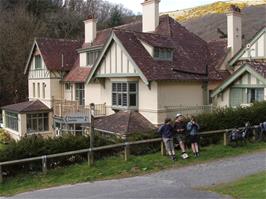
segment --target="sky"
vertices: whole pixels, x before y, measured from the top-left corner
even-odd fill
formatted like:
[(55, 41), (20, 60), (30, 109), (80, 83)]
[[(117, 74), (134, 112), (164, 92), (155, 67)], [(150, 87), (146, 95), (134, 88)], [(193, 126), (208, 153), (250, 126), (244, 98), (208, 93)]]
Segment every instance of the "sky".
[[(160, 7), (160, 12), (171, 11), (179, 10), (182, 9), (189, 8), (201, 5), (212, 3), (218, 1), (227, 1), (225, 0), (161, 0)], [(142, 12), (142, 8), (141, 3), (145, 1), (143, 0), (106, 0), (113, 3), (123, 4), (124, 6), (125, 7), (132, 10), (136, 15), (139, 11), (140, 13)]]

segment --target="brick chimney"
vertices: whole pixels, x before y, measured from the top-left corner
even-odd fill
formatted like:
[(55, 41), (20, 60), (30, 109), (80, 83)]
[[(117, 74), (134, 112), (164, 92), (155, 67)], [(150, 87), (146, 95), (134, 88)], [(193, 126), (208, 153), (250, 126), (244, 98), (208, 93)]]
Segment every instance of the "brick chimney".
[(85, 43), (92, 43), (96, 37), (97, 28), (96, 27), (97, 19), (93, 16), (91, 15), (90, 14), (84, 22), (85, 26)]
[(241, 49), (242, 45), (242, 16), (240, 8), (234, 5), (231, 5), (229, 12), (227, 14), (227, 33), (228, 37), (227, 46), (231, 48), (231, 56), (233, 56)]
[(142, 24), (142, 28), (143, 32), (151, 32), (155, 31), (156, 28), (159, 24), (159, 6), (160, 0), (144, 0), (143, 4), (142, 2), (143, 9)]

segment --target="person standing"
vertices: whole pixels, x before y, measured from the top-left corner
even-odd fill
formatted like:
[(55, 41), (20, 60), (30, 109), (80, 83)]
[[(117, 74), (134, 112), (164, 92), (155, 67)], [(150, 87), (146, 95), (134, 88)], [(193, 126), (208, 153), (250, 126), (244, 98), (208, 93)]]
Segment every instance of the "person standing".
[(161, 135), (167, 152), (169, 156), (170, 156), (172, 160), (176, 160), (176, 157), (173, 142), (173, 132), (174, 130), (171, 124), (171, 120), (172, 121), (170, 118), (166, 118), (164, 123), (165, 124), (161, 126), (158, 131)]
[(200, 128), (199, 124), (196, 121), (194, 116), (191, 116), (191, 118), (190, 123), (189, 121), (187, 125), (187, 129), (189, 136), (189, 138), (191, 143), (191, 147), (195, 157), (199, 157), (199, 153), (198, 138), (198, 132)]
[(174, 128), (176, 135), (177, 140), (179, 144), (181, 151), (182, 151), (181, 156), (183, 159), (187, 159), (188, 158), (188, 154), (186, 153), (185, 146), (185, 140), (186, 136), (185, 134), (186, 128), (186, 124), (185, 124), (183, 116), (179, 113), (178, 114), (177, 112), (176, 117)]

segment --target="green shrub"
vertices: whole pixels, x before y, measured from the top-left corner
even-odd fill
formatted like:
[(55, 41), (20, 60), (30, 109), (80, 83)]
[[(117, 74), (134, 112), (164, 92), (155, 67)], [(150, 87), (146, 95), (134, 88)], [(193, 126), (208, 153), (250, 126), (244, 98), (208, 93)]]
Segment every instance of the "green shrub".
[(9, 134), (7, 133), (2, 129), (0, 129), (0, 143), (5, 144), (9, 143), (11, 140), (11, 138)]
[(201, 131), (206, 131), (224, 129), (239, 127), (242, 127), (248, 121), (253, 125), (257, 125), (261, 122), (266, 120), (266, 102), (261, 102), (259, 103), (255, 103), (253, 106), (244, 108), (238, 107), (240, 108), (231, 108), (219, 109), (212, 113), (208, 113), (202, 114), (197, 116), (197, 120), (201, 127)]
[[(130, 153), (134, 155), (140, 155), (157, 152), (158, 151), (160, 150), (160, 142), (155, 142), (153, 143), (147, 143), (135, 145), (130, 146)], [(146, 134), (140, 133), (138, 133), (132, 134), (127, 137), (127, 141), (132, 141), (145, 140), (149, 139), (158, 138), (160, 137), (159, 132), (158, 134), (155, 130), (154, 132), (144, 133)]]
[[(89, 148), (90, 146), (90, 138), (85, 136), (76, 136), (69, 134), (64, 136), (56, 138), (51, 138), (45, 139), (40, 136), (31, 136), (22, 138), (19, 142), (11, 141), (4, 149), (0, 151), (0, 162), (23, 159), (24, 158), (34, 157), (71, 151)], [(24, 172), (40, 170), (41, 168), (41, 164), (39, 160), (34, 162), (11, 165), (4, 167), (4, 171), (9, 175), (13, 175), (19, 172)], [(87, 158), (87, 154), (79, 154), (65, 157), (54, 158), (48, 160), (48, 166), (49, 168), (57, 166), (66, 166), (66, 165), (85, 160)], [(96, 136), (95, 138), (94, 147), (106, 145), (113, 144), (112, 142)], [(95, 159), (97, 159), (104, 156), (110, 154), (105, 151), (95, 153)]]

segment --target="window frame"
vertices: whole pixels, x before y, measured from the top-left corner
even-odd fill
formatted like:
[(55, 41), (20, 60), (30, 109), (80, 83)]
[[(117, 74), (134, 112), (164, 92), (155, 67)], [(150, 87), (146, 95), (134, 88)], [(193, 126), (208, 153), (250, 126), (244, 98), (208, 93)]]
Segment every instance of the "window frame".
[(172, 61), (173, 59), (173, 50), (175, 49), (167, 48), (154, 47), (153, 51), (153, 55), (154, 59), (159, 60), (168, 61)]
[[(75, 100), (78, 101), (80, 106), (84, 106), (85, 104), (85, 84), (83, 83), (76, 83), (75, 86)], [(83, 96), (82, 94), (82, 99), (80, 99), (80, 94), (82, 90)], [(78, 87), (81, 85), (84, 87), (82, 88)]]
[(96, 61), (98, 58), (100, 54), (101, 50), (92, 50), (94, 51), (90, 51), (86, 52), (86, 65), (89, 66), (93, 66)]
[(18, 132), (18, 113), (13, 112), (9, 111), (5, 111), (5, 127), (15, 131)]
[[(48, 132), (49, 130), (49, 112), (40, 112), (38, 113), (27, 113), (26, 116), (26, 122), (27, 132), (28, 134), (32, 134), (42, 132)], [(34, 121), (36, 121), (36, 129), (34, 129)], [(47, 122), (47, 126), (45, 126), (45, 122)], [(39, 128), (41, 125), (41, 129)], [(31, 128), (28, 127), (30, 126)]]
[[(134, 110), (138, 109), (139, 101), (139, 90), (138, 81), (112, 81), (111, 91), (111, 104), (113, 109), (125, 109)], [(130, 95), (134, 95), (134, 94), (136, 95), (135, 99), (136, 101), (136, 105), (134, 106), (130, 106)], [(130, 84), (135, 84), (136, 88), (136, 91), (130, 91)], [(116, 83), (116, 88), (118, 88), (117, 84), (121, 84), (121, 91), (117, 90), (119, 89), (114, 90), (114, 86)], [(123, 84), (126, 84), (126, 91), (123, 90)], [(126, 95), (126, 103), (125, 103), (123, 95)], [(121, 103), (119, 103), (119, 96), (121, 96)], [(114, 104), (114, 102), (114, 95), (116, 95), (116, 99)]]
[(35, 55), (34, 60), (35, 65), (34, 68), (36, 70), (41, 70), (43, 68), (42, 64), (42, 60), (41, 55)]
[(65, 90), (71, 90), (71, 83), (67, 82), (65, 84)]

